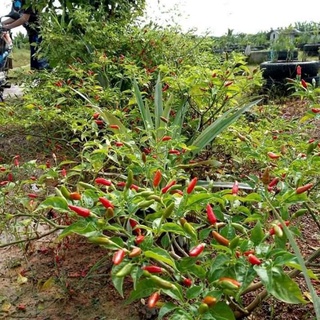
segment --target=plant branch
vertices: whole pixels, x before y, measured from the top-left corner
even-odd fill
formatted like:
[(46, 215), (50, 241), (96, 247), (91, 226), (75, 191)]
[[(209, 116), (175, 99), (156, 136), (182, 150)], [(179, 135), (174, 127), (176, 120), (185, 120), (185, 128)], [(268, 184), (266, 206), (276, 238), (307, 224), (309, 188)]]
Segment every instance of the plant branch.
[(57, 229), (63, 229), (67, 227), (68, 226), (58, 225), (50, 220), (51, 219), (48, 219), (43, 216), (36, 215), (30, 214), (16, 214), (11, 218), (13, 219), (17, 217), (26, 217), (35, 218), (39, 218), (43, 220), (48, 224), (52, 226)]
[(177, 242), (174, 236), (172, 239), (173, 243), (176, 248), (184, 257), (188, 257), (189, 256), (180, 246)]
[(320, 231), (320, 224), (316, 216), (310, 207), (307, 203), (304, 203), (304, 205), (308, 210), (308, 211), (312, 217), (318, 228)]
[(11, 242), (10, 243), (0, 244), (0, 248), (2, 248), (14, 245), (25, 242), (36, 240), (38, 240), (51, 234), (59, 230), (59, 228), (54, 228), (56, 229), (51, 230), (48, 232), (41, 235), (37, 235), (37, 236), (31, 238), (23, 239)]

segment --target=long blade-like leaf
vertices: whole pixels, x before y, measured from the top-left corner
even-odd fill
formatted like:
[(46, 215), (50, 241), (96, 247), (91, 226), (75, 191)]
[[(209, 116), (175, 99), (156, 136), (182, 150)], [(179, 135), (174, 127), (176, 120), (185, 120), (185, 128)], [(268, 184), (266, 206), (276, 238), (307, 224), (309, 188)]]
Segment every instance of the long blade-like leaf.
[(210, 143), (224, 130), (233, 123), (246, 111), (261, 101), (260, 99), (244, 106), (232, 114), (233, 110), (230, 110), (225, 113), (213, 123), (202, 132), (191, 144), (196, 149), (192, 151), (194, 155), (200, 152)]
[(133, 82), (133, 88), (137, 103), (142, 119), (144, 123), (145, 128), (149, 133), (149, 130), (153, 130), (154, 128), (151, 117), (149, 108), (148, 106), (144, 104), (141, 93), (137, 84), (135, 80)]
[(155, 96), (154, 100), (155, 104), (155, 115), (154, 113), (155, 119), (155, 129), (157, 130), (160, 126), (161, 119), (159, 118), (163, 115), (163, 111), (162, 92), (162, 85), (160, 77), (160, 73), (159, 73), (155, 88)]
[[(167, 126), (167, 122), (159, 117), (160, 118), (159, 125), (156, 132), (157, 134), (157, 138), (160, 139), (166, 134), (168, 125)], [(171, 95), (167, 101), (166, 101), (164, 109), (162, 113), (162, 117), (168, 119), (169, 119), (169, 117), (171, 109), (171, 101), (173, 97), (173, 95)]]
[(180, 136), (183, 125), (184, 120), (186, 113), (189, 108), (189, 103), (188, 101), (184, 101), (181, 105), (179, 109), (177, 110), (173, 124), (173, 125), (175, 129), (173, 137), (175, 137)]

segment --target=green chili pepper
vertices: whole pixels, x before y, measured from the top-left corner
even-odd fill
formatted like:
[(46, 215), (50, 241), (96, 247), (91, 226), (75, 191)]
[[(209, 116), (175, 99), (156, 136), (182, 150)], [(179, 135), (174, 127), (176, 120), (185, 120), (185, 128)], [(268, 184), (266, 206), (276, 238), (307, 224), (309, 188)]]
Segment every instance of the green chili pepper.
[(129, 263), (127, 264), (116, 273), (115, 276), (120, 278), (123, 277), (127, 276), (131, 271), (134, 265), (135, 264)]

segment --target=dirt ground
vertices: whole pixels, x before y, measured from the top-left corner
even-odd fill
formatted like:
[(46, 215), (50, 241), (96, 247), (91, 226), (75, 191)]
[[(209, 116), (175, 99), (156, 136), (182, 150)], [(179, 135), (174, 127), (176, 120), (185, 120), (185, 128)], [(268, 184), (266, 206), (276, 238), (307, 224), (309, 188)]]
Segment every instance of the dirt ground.
[[(143, 299), (128, 306), (111, 284), (110, 273), (112, 265), (110, 254), (102, 248), (86, 244), (85, 240), (77, 236), (70, 237), (58, 244), (53, 242), (54, 237), (50, 236), (29, 244), (26, 248), (16, 246), (0, 248), (0, 319), (66, 320), (135, 320), (156, 319), (156, 312), (146, 308)], [(284, 304), (270, 297), (264, 301), (246, 320), (283, 320), (312, 320), (316, 319), (312, 303), (304, 305), (292, 305)], [(320, 238), (320, 231), (310, 217), (304, 217), (298, 222), (302, 230), (302, 236), (299, 240), (301, 251), (307, 256), (319, 248)], [(308, 302), (310, 298), (303, 276), (299, 275), (296, 279)], [(315, 273), (320, 273), (320, 258), (312, 262), (312, 268)], [(129, 294), (132, 287), (129, 280), (125, 285), (125, 296)], [(318, 294), (320, 294), (320, 281), (312, 280)], [(249, 301), (255, 297), (249, 294), (246, 299)]]
[[(98, 247), (93, 248), (91, 244), (87, 245), (81, 238), (75, 237), (67, 240), (58, 245), (52, 243), (50, 238), (46, 238), (29, 245), (27, 251), (15, 246), (0, 249), (0, 319), (5, 319), (68, 320), (100, 320), (151, 319), (145, 315), (149, 313), (141, 302), (126, 306), (124, 301), (114, 289), (110, 280), (110, 271), (112, 266), (111, 259), (106, 251)], [(127, 295), (130, 288), (130, 282), (126, 290)]]

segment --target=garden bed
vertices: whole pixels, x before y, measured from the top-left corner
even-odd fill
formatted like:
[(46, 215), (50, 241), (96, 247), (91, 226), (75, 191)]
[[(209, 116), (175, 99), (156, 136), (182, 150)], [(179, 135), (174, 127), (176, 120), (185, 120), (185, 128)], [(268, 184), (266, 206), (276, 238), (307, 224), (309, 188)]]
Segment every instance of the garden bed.
[[(156, 309), (148, 309), (145, 305), (146, 301), (142, 299), (127, 306), (124, 300), (114, 288), (110, 276), (112, 265), (112, 253), (97, 246), (88, 245), (85, 239), (74, 235), (66, 238), (58, 245), (54, 240), (56, 236), (52, 235), (20, 247), (16, 246), (0, 248), (0, 279), (1, 283), (0, 296), (0, 319), (39, 319), (56, 320), (63, 319), (70, 320), (74, 319), (85, 320), (90, 319), (101, 320), (128, 319), (132, 320), (157, 319)], [(311, 302), (304, 305), (292, 305), (283, 303), (269, 297), (245, 319), (250, 320), (284, 319), (289, 320), (310, 320), (315, 318), (313, 306)], [(302, 233), (298, 240), (301, 252), (306, 257), (319, 249), (319, 230), (310, 216), (303, 216), (302, 218), (294, 221)], [(293, 99), (280, 107), (282, 115), (288, 120), (296, 118), (302, 115), (306, 109), (305, 102)], [(303, 277), (299, 275), (295, 278), (307, 301), (311, 299)], [(306, 134), (320, 139), (320, 124), (315, 122), (314, 131)], [(127, 278), (124, 287), (125, 297), (132, 291), (132, 281)], [(255, 299), (256, 291), (254, 295), (250, 293), (244, 296), (245, 305)], [(319, 259), (315, 259), (312, 265), (314, 272), (319, 274)], [(14, 143), (3, 145), (1, 151), (5, 152), (4, 148), (10, 148), (14, 145), (19, 145), (17, 136)], [(318, 294), (320, 293), (320, 281), (312, 280), (314, 286)], [(220, 160), (227, 163), (228, 159), (223, 159), (226, 155), (220, 155)], [(28, 153), (21, 155), (26, 159)], [(253, 171), (248, 166), (248, 172)], [(14, 153), (14, 150), (10, 149), (10, 153)]]
[[(63, 243), (60, 247), (54, 244), (52, 236), (37, 241), (29, 245), (26, 252), (18, 247), (0, 248), (0, 284), (0, 319), (17, 319), (76, 320), (138, 320), (157, 319), (157, 311), (146, 308), (144, 299), (127, 306), (111, 283), (110, 274), (112, 265), (111, 256), (104, 249), (84, 243), (83, 238), (72, 237)], [(264, 301), (246, 320), (265, 320), (269, 319), (280, 320), (310, 320), (315, 318), (312, 302), (305, 305), (290, 305), (282, 303), (270, 297)], [(313, 222), (307, 216), (298, 222), (302, 232), (302, 236), (299, 241), (300, 249), (306, 257), (319, 248), (319, 231)], [(296, 280), (304, 293), (306, 300), (310, 299), (303, 276), (298, 276)], [(125, 294), (129, 293), (132, 287), (132, 282), (127, 280), (125, 284)], [(317, 291), (320, 295), (320, 281), (312, 280)], [(255, 298), (251, 293), (244, 297), (249, 302)], [(320, 258), (313, 263), (319, 266), (315, 270), (320, 273)]]

